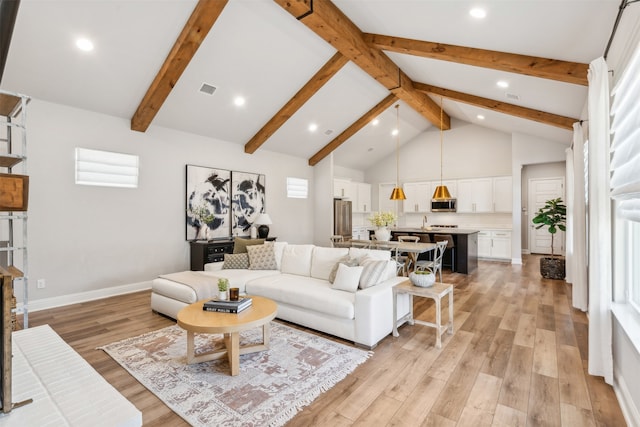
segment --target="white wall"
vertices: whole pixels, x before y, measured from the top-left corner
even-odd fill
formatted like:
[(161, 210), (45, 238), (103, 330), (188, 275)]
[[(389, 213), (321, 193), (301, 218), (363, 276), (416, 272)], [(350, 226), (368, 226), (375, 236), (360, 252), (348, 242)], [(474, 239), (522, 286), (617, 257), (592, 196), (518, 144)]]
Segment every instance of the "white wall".
[[(450, 130), (443, 132), (443, 179), (453, 179), (490, 176), (511, 175), (511, 139), (509, 134), (489, 129), (452, 118)], [(399, 178), (401, 182), (432, 180), (440, 179), (440, 131), (433, 127), (429, 129), (410, 141), (402, 145), (399, 158), (400, 168)], [(395, 182), (396, 176), (395, 156), (391, 156), (367, 170), (365, 175), (367, 182)]]
[(334, 175), (333, 152), (314, 166), (314, 186), (315, 190), (314, 201), (314, 210), (316, 213), (314, 223), (314, 237), (313, 244), (320, 246), (329, 246), (329, 236), (333, 235), (333, 179)]
[(549, 141), (525, 134), (514, 133), (512, 136), (512, 163), (513, 193), (513, 212), (518, 214), (512, 215), (512, 263), (520, 264), (522, 261), (522, 243), (521, 236), (523, 224), (522, 223), (522, 202), (522, 170), (524, 165), (540, 164), (554, 162), (564, 162), (566, 158), (565, 150), (569, 145), (571, 141), (567, 141), (566, 145), (556, 142)]
[[(189, 269), (189, 245), (185, 238), (185, 165), (190, 164), (266, 174), (266, 208), (273, 221), (270, 234), (281, 240), (297, 243), (312, 242), (314, 216), (313, 199), (287, 199), (286, 194), (286, 176), (293, 176), (308, 179), (313, 193), (313, 169), (307, 165), (306, 160), (274, 153), (261, 149), (254, 155), (244, 154), (243, 144), (235, 144), (153, 126), (145, 133), (131, 131), (127, 120), (35, 100), (29, 105), (28, 128), (28, 166), (30, 179), (29, 232), (30, 301), (56, 297), (151, 280), (159, 274)], [(74, 184), (74, 149), (78, 146), (140, 155), (140, 172), (139, 189), (126, 189), (82, 186)], [(46, 289), (35, 289), (36, 279), (46, 278)]]
[[(458, 120), (452, 119), (451, 130), (443, 132), (443, 180), (454, 179), (511, 175), (511, 135)], [(436, 180), (440, 179), (440, 131), (432, 127), (401, 147), (399, 156), (400, 170), (400, 182), (406, 182)], [(511, 224), (510, 215), (498, 214), (476, 214), (472, 215), (433, 213), (428, 215), (429, 224), (472, 224), (492, 226), (496, 225)], [(390, 156), (366, 171), (364, 180), (372, 184), (372, 206), (378, 206), (379, 199), (378, 188), (379, 183), (395, 182), (396, 176), (395, 156)], [(401, 214), (398, 223), (402, 226), (421, 225), (422, 214)]]

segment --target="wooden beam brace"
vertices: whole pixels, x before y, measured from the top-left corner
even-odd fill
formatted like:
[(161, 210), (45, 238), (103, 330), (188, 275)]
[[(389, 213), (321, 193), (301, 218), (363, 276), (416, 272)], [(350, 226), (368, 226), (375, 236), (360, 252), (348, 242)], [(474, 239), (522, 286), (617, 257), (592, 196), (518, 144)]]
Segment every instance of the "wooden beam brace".
[[(410, 83), (411, 81), (389, 57), (379, 49), (371, 48), (364, 39), (362, 31), (343, 13), (330, 0), (273, 0), (344, 55), (386, 88), (391, 91), (435, 125), (440, 126), (440, 107), (427, 97), (417, 93)], [(449, 116), (445, 113), (444, 123), (449, 123)]]
[(348, 62), (348, 59), (338, 52), (302, 87), (245, 145), (245, 152), (252, 154), (289, 119), (327, 82)]
[(229, 0), (199, 0), (186, 24), (138, 107), (131, 120), (131, 130), (145, 132), (200, 46)]
[(365, 126), (372, 120), (379, 115), (395, 102), (399, 99), (395, 94), (390, 94), (351, 125), (339, 135), (321, 149), (308, 160), (309, 166), (314, 166), (336, 149), (352, 136)]
[(388, 51), (459, 63), (504, 71), (581, 85), (588, 85), (587, 76), (589, 65), (580, 63), (488, 50), (424, 41), (368, 33), (362, 35), (369, 47)]
[(569, 130), (573, 130), (573, 124), (580, 119), (571, 118), (515, 105), (455, 91), (425, 84), (414, 82), (414, 85), (417, 90), (438, 95), (464, 103), (489, 109), (514, 116)]
[(410, 103), (410, 105), (437, 127), (446, 130), (450, 130), (450, 118), (445, 111), (442, 115), (442, 123), (440, 123), (441, 119), (441, 107), (423, 92), (419, 91), (414, 87), (414, 83), (405, 73), (401, 72), (401, 86), (390, 91), (406, 102), (408, 98), (414, 101)]

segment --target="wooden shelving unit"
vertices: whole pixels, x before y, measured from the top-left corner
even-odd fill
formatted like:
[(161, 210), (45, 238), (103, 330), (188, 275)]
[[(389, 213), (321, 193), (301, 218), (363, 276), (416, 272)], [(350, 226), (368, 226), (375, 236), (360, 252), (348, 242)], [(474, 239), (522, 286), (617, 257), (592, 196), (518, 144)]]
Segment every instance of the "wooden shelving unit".
[(2, 370), (0, 392), (0, 401), (2, 405), (2, 412), (8, 413), (16, 406), (12, 401), (12, 333), (16, 328), (16, 303), (14, 291), (17, 282), (21, 282), (23, 293), (22, 309), (24, 329), (28, 327), (27, 224), (28, 190), (29, 183), (26, 164), (26, 108), (30, 98), (24, 95), (0, 91), (0, 190), (0, 241), (4, 243), (0, 248), (0, 304), (2, 311), (0, 315), (1, 322), (0, 359)]

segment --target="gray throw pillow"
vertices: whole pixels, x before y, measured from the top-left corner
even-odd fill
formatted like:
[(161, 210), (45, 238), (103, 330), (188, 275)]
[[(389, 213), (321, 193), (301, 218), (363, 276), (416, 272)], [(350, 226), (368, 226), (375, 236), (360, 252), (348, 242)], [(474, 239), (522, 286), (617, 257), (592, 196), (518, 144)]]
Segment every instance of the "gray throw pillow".
[(363, 271), (360, 277), (360, 281), (359, 285), (360, 289), (365, 289), (369, 287), (373, 286), (379, 283), (388, 265), (388, 261), (371, 259), (372, 258), (365, 258), (359, 265), (364, 267)]
[(249, 258), (247, 253), (240, 253), (238, 254), (224, 254), (224, 261), (222, 269), (249, 269)]

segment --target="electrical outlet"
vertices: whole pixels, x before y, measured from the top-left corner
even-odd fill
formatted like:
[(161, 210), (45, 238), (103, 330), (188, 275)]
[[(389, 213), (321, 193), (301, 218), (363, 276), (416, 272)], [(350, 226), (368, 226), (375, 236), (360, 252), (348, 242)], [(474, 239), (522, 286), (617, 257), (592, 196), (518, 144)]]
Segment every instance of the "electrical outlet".
[(42, 289), (46, 287), (46, 284), (45, 279), (38, 279), (37, 282), (37, 287), (38, 289)]

